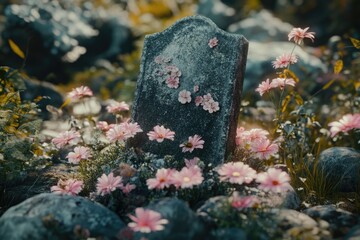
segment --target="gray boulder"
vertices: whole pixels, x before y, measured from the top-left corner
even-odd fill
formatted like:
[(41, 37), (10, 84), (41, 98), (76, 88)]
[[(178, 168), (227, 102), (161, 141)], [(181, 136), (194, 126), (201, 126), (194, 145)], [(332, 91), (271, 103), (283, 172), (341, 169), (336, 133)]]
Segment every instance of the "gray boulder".
[(0, 219), (0, 235), (3, 239), (22, 240), (33, 239), (31, 240), (54, 239), (78, 239), (74, 231), (80, 228), (89, 233), (91, 237), (102, 237), (105, 239), (110, 239), (115, 238), (117, 234), (125, 225), (116, 214), (99, 204), (94, 203), (84, 198), (65, 195), (60, 195), (44, 193), (33, 197), (7, 210)]
[(253, 14), (249, 17), (237, 23), (232, 24), (228, 27), (228, 31), (232, 33), (237, 33), (242, 34), (250, 41), (268, 42), (279, 41), (287, 41), (287, 36), (293, 27), (291, 24), (284, 22), (280, 19), (275, 17), (270, 11), (266, 10), (262, 10)]
[(356, 240), (360, 239), (360, 225), (356, 225), (358, 226), (353, 227), (343, 239), (346, 240)]
[(343, 237), (353, 226), (357, 224), (359, 220), (357, 216), (347, 211), (337, 208), (333, 205), (318, 205), (320, 206), (315, 206), (308, 209), (304, 210), (304, 213), (308, 215), (314, 219), (321, 219), (327, 221), (329, 224), (329, 229), (334, 237), (338, 238), (339, 237)]
[(345, 192), (354, 192), (359, 191), (360, 185), (360, 152), (352, 148), (342, 147), (335, 147), (324, 150), (320, 155), (317, 165), (318, 171), (323, 174), (326, 178), (328, 184), (333, 184), (338, 191)]
[(145, 208), (153, 210), (160, 213), (163, 218), (170, 222), (166, 225), (164, 230), (147, 234), (136, 233), (135, 235), (136, 239), (141, 239), (143, 237), (149, 240), (192, 240), (203, 239), (204, 231), (204, 226), (200, 220), (197, 217), (194, 212), (190, 209), (186, 203), (176, 198), (166, 198), (164, 199), (158, 200), (151, 203)]

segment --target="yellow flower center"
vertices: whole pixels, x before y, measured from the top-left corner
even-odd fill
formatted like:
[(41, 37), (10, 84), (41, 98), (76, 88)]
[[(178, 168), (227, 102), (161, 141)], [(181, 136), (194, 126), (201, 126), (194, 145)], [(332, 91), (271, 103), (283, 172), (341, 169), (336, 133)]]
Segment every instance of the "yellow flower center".
[(190, 182), (190, 178), (188, 177), (184, 177), (183, 180), (185, 182)]
[(239, 177), (240, 175), (240, 173), (238, 172), (233, 172), (232, 175), (234, 177)]

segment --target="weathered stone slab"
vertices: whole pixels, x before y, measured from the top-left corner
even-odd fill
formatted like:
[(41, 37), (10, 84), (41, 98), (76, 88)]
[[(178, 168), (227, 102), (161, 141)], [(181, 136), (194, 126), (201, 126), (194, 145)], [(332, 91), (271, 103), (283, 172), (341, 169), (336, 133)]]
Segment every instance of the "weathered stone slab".
[[(205, 17), (193, 16), (182, 19), (169, 28), (162, 32), (146, 36), (142, 57), (140, 73), (137, 84), (136, 96), (131, 118), (139, 124), (145, 132), (138, 134), (131, 144), (144, 150), (161, 155), (175, 155), (177, 159), (198, 157), (207, 163), (219, 164), (234, 148), (238, 114), (248, 47), (248, 42), (242, 35), (232, 34), (222, 31), (212, 22)], [(156, 141), (150, 141), (146, 134), (157, 125), (161, 125), (176, 132), (174, 141), (166, 140), (160, 143)], [(200, 135), (205, 142), (203, 148), (183, 153), (179, 145), (187, 141), (189, 136)], [(191, 102), (186, 102), (187, 95), (182, 104), (179, 99), (179, 93), (185, 90), (191, 92)], [(195, 99), (200, 100), (202, 96), (208, 104), (196, 105)], [(206, 99), (206, 94), (211, 94), (211, 99)]]

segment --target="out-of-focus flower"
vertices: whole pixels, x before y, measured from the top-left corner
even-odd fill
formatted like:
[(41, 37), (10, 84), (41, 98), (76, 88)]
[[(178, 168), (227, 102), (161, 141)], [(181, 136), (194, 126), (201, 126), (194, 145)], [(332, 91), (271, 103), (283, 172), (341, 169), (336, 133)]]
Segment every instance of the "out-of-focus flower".
[(213, 48), (217, 46), (218, 44), (218, 40), (215, 36), (214, 38), (210, 39), (208, 43), (208, 46), (211, 48)]
[(191, 152), (195, 149), (197, 148), (199, 149), (203, 149), (203, 144), (205, 143), (204, 139), (203, 141), (199, 135), (193, 135), (195, 136), (190, 136), (188, 139), (188, 141), (182, 144), (180, 144), (180, 147), (182, 147), (182, 152)]
[(302, 44), (304, 39), (307, 38), (312, 40), (313, 41), (315, 37), (315, 35), (314, 37), (315, 32), (307, 32), (309, 28), (310, 27), (308, 27), (304, 29), (298, 28), (293, 28), (289, 34), (288, 35), (288, 40), (290, 41), (293, 39), (295, 43), (299, 45)]
[(285, 53), (280, 56), (276, 58), (276, 60), (272, 62), (273, 67), (276, 69), (281, 68), (285, 68), (292, 64), (296, 63), (298, 59), (297, 58), (296, 56), (292, 54), (287, 54)]
[(164, 219), (162, 219), (160, 214), (159, 213), (152, 210), (145, 209), (141, 208), (136, 208), (135, 211), (135, 216), (129, 214), (129, 218), (134, 222), (130, 222), (128, 225), (133, 231), (138, 232), (148, 233), (156, 231), (160, 231), (164, 229), (164, 225), (168, 223), (168, 220)]
[(111, 129), (111, 128), (115, 126), (115, 124), (109, 124), (105, 121), (99, 121), (98, 123), (97, 121), (96, 127), (101, 130), (105, 132), (106, 132)]
[(69, 152), (66, 158), (68, 159), (69, 163), (77, 164), (81, 161), (79, 160), (85, 160), (91, 157), (91, 152), (90, 148), (81, 146), (74, 148), (74, 152)]
[(158, 125), (153, 128), (153, 131), (151, 131), (148, 133), (147, 134), (149, 138), (151, 141), (155, 140), (160, 143), (164, 141), (164, 139), (168, 139), (173, 141), (174, 140), (175, 132), (168, 129), (163, 126), (160, 126)]
[(256, 177), (257, 176), (256, 171), (249, 166), (249, 165), (245, 164), (242, 162), (232, 162), (222, 165), (218, 171), (217, 171), (219, 175), (220, 181), (227, 181), (227, 182), (239, 184), (248, 183), (252, 182)]
[(262, 95), (270, 91), (273, 87), (271, 84), (269, 79), (266, 79), (268, 80), (262, 82), (262, 83), (259, 84), (258, 88), (255, 89), (256, 92), (259, 92), (260, 96), (264, 96)]
[(290, 176), (285, 172), (279, 169), (272, 168), (268, 168), (267, 172), (259, 173), (256, 180), (256, 181), (261, 184), (257, 187), (265, 191), (270, 191), (278, 193), (290, 190), (292, 189), (291, 185), (289, 184), (290, 178)]
[(189, 159), (185, 159), (185, 164), (187, 168), (191, 168), (192, 167), (197, 166), (197, 165), (200, 160), (198, 157), (193, 157), (195, 158), (188, 160)]
[(113, 101), (110, 105), (106, 107), (107, 111), (110, 113), (117, 114), (123, 111), (128, 111), (130, 108), (128, 104), (123, 101), (121, 102)]
[(110, 193), (118, 188), (123, 188), (122, 179), (120, 176), (114, 177), (112, 172), (108, 175), (104, 174), (99, 178), (98, 179), (96, 187), (97, 189), (97, 194), (99, 194), (103, 196)]
[(116, 125), (114, 126), (106, 132), (106, 136), (109, 141), (111, 142), (122, 141), (126, 140), (126, 134), (122, 126), (118, 125)]
[(201, 184), (204, 178), (203, 178), (201, 170), (198, 166), (194, 166), (189, 168), (185, 167), (180, 171), (176, 171), (171, 174), (171, 180), (172, 184), (174, 184), (176, 188), (191, 188), (194, 186)]
[(79, 87), (74, 89), (70, 92), (68, 93), (68, 97), (72, 100), (78, 100), (85, 97), (89, 97), (93, 96), (93, 93), (89, 87), (85, 86), (81, 86)]
[(163, 189), (170, 186), (172, 182), (171, 181), (171, 177), (172, 173), (176, 170), (170, 169), (160, 168), (162, 169), (158, 169), (156, 174), (156, 178), (147, 179), (147, 185), (149, 189)]
[(177, 89), (179, 86), (180, 81), (179, 77), (175, 76), (169, 76), (168, 78), (167, 76), (166, 83), (169, 88), (172, 88)]
[(124, 192), (122, 193), (128, 194), (137, 187), (135, 186), (137, 185), (127, 183), (124, 187), (124, 185), (120, 186), (120, 189)]
[(282, 90), (284, 89), (285, 85), (289, 85), (294, 87), (296, 83), (294, 79), (290, 78), (276, 78), (272, 80), (271, 84), (273, 88), (277, 88), (277, 87), (281, 89)]
[(60, 179), (57, 184), (56, 186), (52, 186), (51, 188), (51, 192), (58, 194), (66, 194), (74, 196), (78, 194), (82, 190), (83, 186), (83, 181), (81, 181), (74, 179), (68, 179), (64, 181), (61, 179)]
[(61, 148), (65, 146), (66, 145), (76, 145), (80, 140), (81, 135), (80, 134), (79, 132), (72, 130), (71, 130), (59, 134), (59, 136), (52, 139), (52, 143), (58, 148)]
[(183, 90), (179, 92), (178, 101), (183, 104), (190, 103), (191, 101), (191, 94), (190, 92), (186, 90)]
[(267, 135), (269, 135), (269, 132), (265, 130), (258, 128), (254, 128), (248, 131), (244, 131), (246, 130), (242, 127), (241, 127), (237, 129), (236, 142), (236, 144), (242, 147), (246, 147), (255, 141), (266, 139), (267, 139)]
[(331, 137), (337, 136), (336, 135), (341, 132), (343, 133), (346, 133), (353, 129), (360, 129), (360, 115), (359, 113), (357, 114), (347, 114), (343, 116), (340, 120), (329, 123), (331, 135)]
[(268, 159), (273, 155), (277, 153), (279, 149), (278, 145), (270, 142), (270, 140), (266, 139), (262, 139), (257, 141), (252, 142), (250, 146), (251, 150), (254, 154), (254, 157), (261, 159), (261, 160)]
[(240, 196), (238, 192), (234, 192), (230, 198), (230, 202), (231, 206), (239, 210), (246, 208), (252, 208), (258, 205), (259, 203), (259, 201), (256, 196)]

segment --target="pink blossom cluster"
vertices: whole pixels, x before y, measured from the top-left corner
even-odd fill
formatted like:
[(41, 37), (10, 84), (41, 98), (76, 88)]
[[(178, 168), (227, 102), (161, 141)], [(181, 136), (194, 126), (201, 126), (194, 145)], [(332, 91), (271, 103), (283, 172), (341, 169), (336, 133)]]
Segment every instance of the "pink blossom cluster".
[(89, 97), (93, 96), (93, 92), (92, 91), (89, 87), (85, 86), (82, 86), (72, 89), (72, 91), (68, 93), (68, 98), (73, 101), (81, 99), (85, 97)]
[(205, 111), (207, 111), (210, 113), (216, 112), (220, 109), (219, 104), (217, 101), (215, 101), (210, 93), (206, 93), (208, 94), (202, 96), (198, 96), (195, 98), (195, 102), (196, 106), (200, 106), (201, 105)]
[(337, 136), (336, 135), (341, 132), (346, 134), (351, 130), (356, 129), (360, 129), (360, 113), (355, 113), (357, 114), (347, 114), (343, 116), (340, 120), (329, 123), (331, 135), (331, 137)]
[(122, 141), (124, 141), (135, 136), (138, 133), (143, 131), (137, 123), (124, 122), (120, 124), (116, 124), (107, 131), (106, 134), (107, 139), (111, 142)]
[(78, 194), (83, 188), (83, 181), (81, 181), (74, 179), (71, 178), (66, 180), (59, 179), (57, 185), (51, 187), (51, 192), (58, 194), (65, 194), (74, 196)]
[(217, 46), (218, 44), (218, 40), (215, 36), (214, 38), (210, 39), (208, 43), (208, 46), (211, 48), (213, 48)]
[(122, 102), (112, 101), (106, 108), (109, 113), (118, 114), (121, 112), (126, 111), (128, 111), (130, 108), (128, 104), (123, 101)]
[(75, 145), (80, 142), (81, 138), (81, 136), (79, 132), (72, 130), (68, 131), (66, 131), (59, 134), (59, 136), (52, 139), (52, 143), (58, 148), (62, 148), (67, 145)]
[(272, 89), (278, 88), (282, 91), (285, 87), (287, 85), (295, 87), (296, 82), (295, 81), (294, 79), (290, 78), (276, 78), (271, 81), (268, 79), (259, 84), (258, 88), (254, 89), (257, 93), (258, 91), (261, 96), (266, 93), (270, 91)]
[(122, 177), (118, 176), (114, 177), (113, 173), (111, 173), (107, 175), (106, 174), (102, 174), (102, 176), (97, 179), (97, 186), (96, 184), (97, 194), (98, 194), (102, 196), (109, 194), (117, 189), (120, 189), (126, 194), (130, 193), (132, 190), (136, 188), (136, 186), (132, 184), (127, 183), (125, 186), (122, 181)]
[(168, 224), (168, 220), (164, 219), (162, 219), (161, 214), (157, 212), (152, 210), (141, 208), (136, 208), (135, 211), (135, 216), (133, 215), (129, 215), (129, 218), (134, 222), (130, 222), (128, 225), (133, 231), (137, 232), (148, 233), (156, 231), (160, 231), (164, 229), (164, 224)]
[(193, 188), (193, 186), (200, 185), (204, 178), (203, 178), (201, 169), (196, 165), (198, 158), (195, 158), (191, 160), (187, 160), (187, 166), (178, 171), (174, 169), (167, 169), (163, 168), (157, 170), (155, 178), (151, 178), (147, 180), (147, 184), (149, 189), (162, 189), (167, 188), (173, 185), (177, 188)]
[[(164, 75), (165, 77), (165, 82), (169, 88), (172, 88), (177, 89), (179, 86), (180, 82), (180, 78), (182, 74), (178, 67), (177, 67), (174, 65), (166, 65), (168, 66), (163, 66), (163, 68), (162, 69), (158, 71), (158, 75), (163, 77)], [(172, 61), (171, 60), (170, 58), (165, 58), (161, 56), (157, 56), (154, 61), (158, 64), (166, 64)]]
[(252, 129), (248, 131), (247, 131), (242, 127), (241, 127), (237, 129), (236, 142), (237, 145), (244, 149), (250, 150), (254, 157), (260, 159), (260, 160), (269, 159), (269, 158), (277, 153), (280, 147), (276, 144), (271, 142), (268, 138), (269, 132), (265, 130), (257, 128)]

